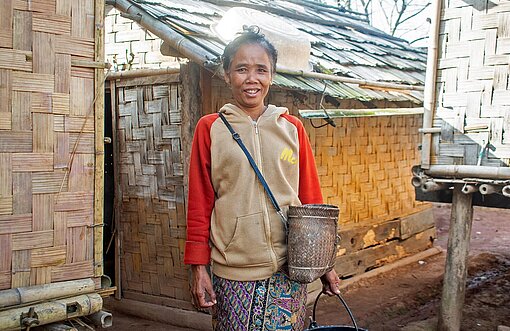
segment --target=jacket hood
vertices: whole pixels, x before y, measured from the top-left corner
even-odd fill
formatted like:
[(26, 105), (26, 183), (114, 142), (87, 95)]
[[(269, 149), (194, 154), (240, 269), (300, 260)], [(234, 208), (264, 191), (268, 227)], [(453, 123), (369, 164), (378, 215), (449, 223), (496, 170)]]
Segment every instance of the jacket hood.
[[(249, 115), (241, 109), (234, 104), (228, 103), (223, 106), (219, 111), (227, 115), (231, 115), (243, 117), (248, 117)], [(269, 104), (264, 112), (260, 117), (270, 117), (274, 116), (278, 117), (284, 114), (288, 114), (289, 112), (287, 108), (283, 107), (278, 107), (274, 105)]]

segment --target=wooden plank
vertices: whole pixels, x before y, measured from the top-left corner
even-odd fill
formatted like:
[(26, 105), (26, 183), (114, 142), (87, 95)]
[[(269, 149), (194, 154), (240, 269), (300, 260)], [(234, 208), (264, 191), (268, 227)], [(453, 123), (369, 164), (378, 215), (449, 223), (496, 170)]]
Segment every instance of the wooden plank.
[(56, 196), (55, 201), (55, 212), (81, 210), (91, 208), (93, 205), (93, 192), (61, 192)]
[(54, 247), (49, 247), (45, 248), (33, 249), (31, 253), (31, 266), (32, 268), (64, 265), (66, 258), (66, 246), (58, 246)]
[(442, 295), (438, 323), (438, 330), (444, 331), (449, 330), (460, 330), (462, 309), (465, 297), (467, 270), (467, 261), (469, 250), (469, 242), (471, 233), (473, 212), (472, 199), (472, 194), (466, 194), (462, 193), (462, 185), (456, 184), (454, 188), (453, 195), (452, 208), (448, 244)]
[(0, 69), (4, 69), (15, 70), (30, 72), (32, 71), (32, 62), (28, 61), (27, 58), (28, 52), (12, 49), (8, 49), (0, 48)]
[(12, 164), (13, 172), (23, 172), (46, 171), (53, 171), (53, 153), (14, 153), (12, 156)]
[[(46, 74), (53, 75), (55, 71), (55, 62), (54, 39), (54, 35), (49, 33), (39, 32), (33, 32), (33, 73)], [(35, 21), (32, 23), (35, 24)]]
[(71, 17), (64, 15), (55, 14), (41, 13), (33, 12), (32, 19), (33, 31), (43, 32), (51, 34), (63, 35), (70, 35), (71, 31)]
[(429, 209), (401, 218), (400, 225), (400, 231), (401, 239), (406, 239), (418, 233), (434, 227), (435, 225), (435, 221), (432, 208), (427, 208)]
[(11, 215), (13, 210), (13, 197), (11, 196), (0, 196), (0, 215)]
[(54, 245), (57, 246), (62, 246), (67, 244), (67, 212), (55, 212), (54, 215)]
[(87, 278), (93, 276), (94, 272), (93, 261), (82, 261), (84, 262), (72, 263), (68, 263), (61, 266), (53, 267), (52, 270), (52, 279), (54, 282), (61, 281), (76, 279)]
[(15, 233), (28, 232), (32, 231), (32, 214), (24, 214), (22, 215), (6, 215), (0, 216), (0, 235), (13, 234)]
[[(12, 93), (12, 129), (15, 131), (31, 131), (32, 127), (31, 106), (31, 94), (33, 93), (27, 92), (16, 91)], [(22, 151), (31, 151), (32, 149), (31, 142), (32, 144), (32, 139), (30, 139), (30, 150), (19, 150)]]
[(32, 194), (40, 194), (57, 193), (61, 191), (67, 191), (68, 187), (68, 177), (65, 171), (52, 171), (48, 172), (36, 172), (32, 174)]
[[(53, 118), (53, 114), (41, 114), (35, 113), (32, 115), (33, 123), (33, 152), (38, 153), (53, 153), (54, 135), (53, 126), (54, 128)], [(53, 160), (53, 154), (52, 157)]]
[(91, 236), (92, 230), (84, 226), (80, 227), (72, 227), (67, 229), (67, 236), (69, 240), (67, 247), (67, 251), (66, 262), (69, 263), (83, 262), (92, 258), (90, 251), (93, 249), (91, 244), (92, 240)]
[(13, 48), (19, 50), (32, 51), (32, 13), (27, 11), (16, 10), (14, 11), (13, 34)]
[(33, 73), (27, 73), (16, 71), (12, 72), (12, 89), (16, 91), (36, 92), (47, 93), (53, 93), (54, 89), (54, 75)]
[(53, 230), (53, 223), (54, 201), (54, 194), (33, 194), (33, 203), (32, 201), (33, 209), (33, 231), (40, 231)]
[(31, 181), (32, 173), (13, 173), (13, 214), (27, 214), (32, 212), (32, 196)]
[(53, 233), (52, 229), (47, 231), (40, 231), (28, 233), (18, 233), (12, 235), (12, 248), (14, 251), (19, 250), (35, 249), (36, 248), (50, 247), (53, 246)]
[(0, 153), (0, 196), (12, 195), (12, 175), (11, 168), (12, 170), (11, 161), (11, 155), (8, 153)]

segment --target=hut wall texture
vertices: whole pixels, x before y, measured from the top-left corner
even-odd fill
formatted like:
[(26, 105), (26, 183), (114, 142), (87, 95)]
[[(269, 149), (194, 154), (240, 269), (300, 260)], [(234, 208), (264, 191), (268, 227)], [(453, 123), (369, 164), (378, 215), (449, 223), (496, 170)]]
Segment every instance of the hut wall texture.
[(96, 61), (95, 46), (95, 4), (103, 7), (103, 1), (85, 0), (40, 0), (36, 1), (2, 0), (0, 15), (0, 262), (0, 289), (28, 286), (96, 276), (95, 267), (103, 262), (94, 260), (94, 233), (96, 145), (94, 99), (97, 94), (102, 99), (102, 86), (96, 86), (94, 68), (85, 67), (83, 63)]
[(110, 5), (106, 5), (105, 30), (106, 58), (109, 63), (113, 65), (113, 70), (118, 71), (131, 69), (148, 68), (156, 68), (179, 67), (179, 63), (176, 58), (162, 55), (160, 51), (162, 40), (130, 19), (121, 16), (119, 11)]
[(116, 197), (121, 200), (119, 206), (120, 231), (122, 244), (121, 263), (122, 294), (126, 298), (148, 301), (156, 296), (172, 298), (173, 302), (164, 304), (191, 309), (189, 292), (188, 272), (183, 262), (186, 223), (185, 210), (183, 159), (181, 148), (181, 110), (179, 74), (119, 80), (115, 82), (116, 134), (119, 158), (115, 165), (119, 170), (116, 178), (120, 183), (120, 190)]
[(431, 164), (450, 165), (477, 165), (481, 150), (491, 143), (492, 149), (487, 150), (488, 154), (481, 159), (481, 165), (498, 167), (510, 165), (510, 85), (509, 80), (510, 64), (510, 0), (482, 1), (464, 1), (444, 0), (442, 9), (439, 42), (439, 56), (436, 85), (436, 110), (434, 116), (433, 126), (442, 130), (433, 136), (433, 142), (431, 152)]

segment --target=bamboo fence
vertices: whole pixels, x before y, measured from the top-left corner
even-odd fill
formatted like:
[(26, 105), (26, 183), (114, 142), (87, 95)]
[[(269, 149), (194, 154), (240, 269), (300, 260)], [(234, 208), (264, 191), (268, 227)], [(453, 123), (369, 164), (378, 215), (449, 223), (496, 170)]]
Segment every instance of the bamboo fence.
[(67, 280), (95, 277), (96, 286), (100, 286), (98, 276), (102, 276), (102, 181), (103, 135), (102, 126), (103, 72), (101, 68), (104, 1), (84, 0), (3, 0), (0, 12), (0, 250), (0, 289), (31, 286)]
[(510, 167), (510, 86), (509, 81), (510, 65), (510, 1), (504, 0), (470, 2), (451, 0), (442, 2), (439, 29), (437, 75), (435, 86), (435, 108), (429, 116), (433, 116), (432, 127), (437, 130), (433, 132), (431, 148), (423, 152), (430, 155), (430, 165), (479, 165), (493, 167)]

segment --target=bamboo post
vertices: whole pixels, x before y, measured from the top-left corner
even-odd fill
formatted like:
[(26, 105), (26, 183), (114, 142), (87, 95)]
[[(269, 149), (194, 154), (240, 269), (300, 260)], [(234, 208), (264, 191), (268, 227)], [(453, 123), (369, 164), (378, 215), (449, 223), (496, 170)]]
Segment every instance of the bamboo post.
[[(105, 76), (104, 69), (100, 68), (95, 68), (95, 92), (97, 96), (94, 107), (95, 121), (95, 154), (94, 197), (94, 232), (93, 236), (94, 246), (94, 275), (98, 277), (103, 275), (103, 212), (104, 190), (104, 84)], [(104, 63), (105, 54), (104, 47), (104, 0), (95, 0), (95, 62)]]
[(465, 286), (467, 274), (467, 262), (469, 250), (469, 242), (471, 233), (473, 212), (472, 201), (472, 194), (466, 194), (462, 193), (462, 184), (455, 184), (453, 192), (453, 196), (450, 225), (447, 249), (447, 253), (440, 310), (438, 324), (438, 331), (460, 331), (462, 309), (465, 297)]
[(121, 278), (121, 247), (120, 224), (120, 213), (122, 206), (122, 189), (120, 171), (120, 161), (117, 126), (117, 114), (116, 110), (117, 102), (116, 85), (115, 80), (110, 80), (111, 106), (112, 133), (114, 176), (114, 222), (115, 250), (114, 254), (115, 284), (117, 288), (115, 292), (115, 298), (120, 301), (121, 297), (122, 291)]

